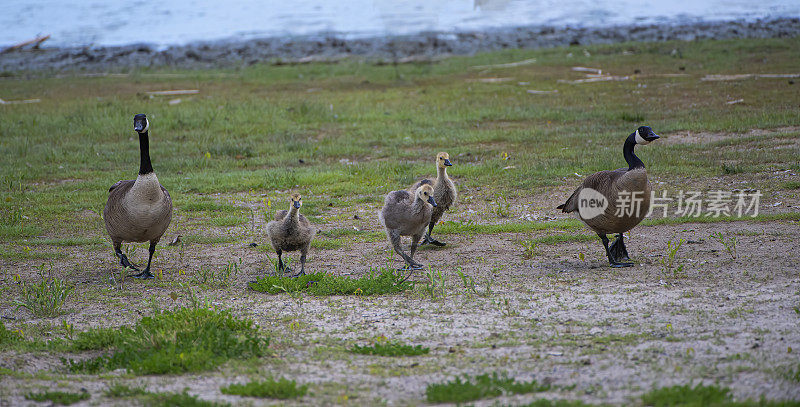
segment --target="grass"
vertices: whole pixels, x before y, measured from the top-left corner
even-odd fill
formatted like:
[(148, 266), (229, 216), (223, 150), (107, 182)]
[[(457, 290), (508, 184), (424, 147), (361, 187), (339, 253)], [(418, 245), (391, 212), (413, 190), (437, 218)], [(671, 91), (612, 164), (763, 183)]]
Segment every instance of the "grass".
[(148, 393), (144, 386), (140, 387), (131, 387), (127, 385), (120, 383), (113, 383), (104, 393), (105, 396), (111, 398), (121, 398), (134, 397), (144, 395)]
[[(294, 66), (257, 65), (243, 68), (202, 71), (178, 71), (166, 68), (132, 73), (126, 78), (66, 76), (57, 78), (14, 74), (0, 83), (0, 93), (10, 98), (42, 97), (40, 104), (5, 106), (0, 124), (6, 157), (0, 169), (0, 241), (9, 242), (42, 235), (87, 237), (86, 231), (103, 230), (98, 214), (110, 185), (120, 179), (133, 178), (138, 161), (137, 148), (129, 123), (133, 112), (148, 112), (154, 133), (150, 151), (160, 180), (170, 190), (180, 215), (191, 219), (193, 224), (232, 227), (249, 223), (249, 211), (208, 194), (246, 193), (256, 201), (262, 192), (277, 206), (286, 200), (283, 191), (294, 186), (330, 202), (351, 206), (355, 202), (379, 202), (382, 195), (431, 172), (429, 152), (447, 146), (455, 165), (450, 171), (465, 191), (480, 187), (487, 197), (503, 196), (495, 209), (500, 220), (512, 214), (507, 204), (522, 195), (576, 182), (564, 178), (620, 166), (619, 143), (638, 124), (649, 124), (666, 137), (679, 132), (732, 132), (800, 125), (795, 109), (793, 88), (778, 80), (700, 82), (697, 77), (704, 74), (763, 71), (766, 58), (772, 71), (789, 70), (800, 64), (794, 39), (767, 39), (598, 45), (586, 47), (587, 55), (575, 55), (571, 49), (511, 50), (447, 59), (431, 64), (372, 65), (356, 58), (337, 63)], [(718, 176), (732, 171), (743, 175), (778, 168), (797, 169), (796, 131), (779, 135), (786, 148), (763, 151), (754, 147), (777, 138), (762, 136), (731, 138), (712, 148), (660, 143), (639, 152), (651, 171), (661, 178)], [(691, 75), (679, 78), (641, 78), (625, 81), (562, 86), (556, 80), (574, 78), (573, 65), (600, 66), (609, 73), (629, 73), (634, 59), (637, 69), (655, 74), (676, 72), (678, 63)], [(468, 82), (484, 75), (468, 68), (477, 64), (536, 58), (536, 64), (504, 69), (503, 75), (530, 83), (526, 86)], [(183, 86), (199, 87), (202, 96), (176, 105), (136, 96), (144, 88), (179, 88)], [(732, 108), (715, 95), (748, 94), (747, 104)], [(541, 100), (526, 93), (526, 88), (558, 88), (559, 94)], [(442, 225), (440, 233), (472, 233), (474, 226)], [(656, 90), (650, 103), (642, 104), (639, 84)], [(533, 230), (528, 227), (497, 226), (486, 234)], [(791, 182), (769, 188), (797, 189)], [(311, 100), (305, 89), (320, 89)], [(313, 210), (323, 216), (328, 208), (319, 206)], [(157, 77), (151, 73), (170, 73), (172, 77)], [(670, 52), (680, 47), (680, 60)]]
[(14, 278), (19, 281), (21, 289), (20, 298), (13, 302), (19, 308), (23, 308), (27, 310), (36, 317), (40, 318), (45, 317), (54, 317), (61, 314), (63, 306), (74, 290), (74, 287), (69, 284), (64, 280), (57, 277), (52, 276), (52, 264), (50, 264), (48, 271), (45, 271), (45, 265), (40, 266), (38, 274), (38, 281), (31, 283), (26, 282), (17, 276)]
[(358, 354), (382, 356), (415, 356), (428, 354), (430, 350), (429, 348), (418, 345), (408, 345), (398, 341), (380, 341), (374, 344), (361, 346), (357, 344), (348, 350), (349, 352)]
[(500, 396), (504, 394), (523, 394), (546, 391), (550, 389), (549, 385), (539, 384), (534, 380), (527, 382), (518, 382), (504, 374), (495, 373), (491, 374), (485, 374), (473, 377), (457, 377), (450, 382), (435, 384), (429, 384), (426, 389), (426, 398), (429, 403), (461, 403)]
[(140, 400), (144, 406), (153, 407), (170, 407), (174, 406), (189, 407), (218, 407), (229, 406), (225, 403), (220, 403), (203, 400), (196, 396), (189, 395), (187, 390), (177, 393), (164, 393), (150, 392), (146, 391), (144, 386), (140, 387), (133, 387), (120, 383), (114, 383), (103, 393), (106, 397), (114, 399), (127, 398), (134, 398)]
[(202, 266), (200, 267), (193, 277), (194, 283), (208, 287), (230, 288), (232, 284), (232, 277), (234, 278), (239, 272), (239, 266), (241, 263), (241, 259), (238, 261), (230, 261), (223, 267), (218, 269), (214, 267)]
[(135, 374), (168, 374), (205, 371), (215, 368), (230, 359), (240, 359), (263, 356), (268, 343), (251, 320), (236, 318), (226, 311), (219, 311), (200, 308), (182, 308), (175, 311), (163, 311), (151, 317), (143, 317), (134, 327), (108, 328), (95, 328), (77, 334), (71, 346), (76, 350), (111, 350), (110, 354), (82, 361), (65, 360), (71, 371), (94, 373), (104, 370), (123, 368)]
[(223, 394), (262, 398), (282, 399), (283, 400), (303, 397), (307, 393), (308, 385), (297, 386), (297, 384), (294, 380), (290, 380), (283, 378), (277, 380), (270, 378), (263, 381), (251, 381), (245, 384), (233, 384), (219, 389)]
[(660, 407), (793, 407), (800, 406), (800, 401), (772, 401), (763, 399), (756, 401), (750, 400), (734, 401), (730, 389), (713, 385), (709, 386), (698, 384), (694, 386), (690, 384), (655, 389), (641, 396), (641, 401), (645, 406)]
[(75, 393), (56, 391), (46, 391), (48, 392), (30, 393), (25, 395), (25, 399), (40, 402), (49, 401), (56, 405), (71, 405), (82, 401), (87, 400), (91, 397), (89, 393), (84, 391), (84, 392)]
[(254, 282), (249, 283), (249, 287), (254, 290), (271, 294), (299, 292), (305, 292), (314, 296), (335, 295), (379, 295), (396, 293), (413, 289), (414, 283), (405, 280), (405, 274), (384, 268), (385, 269), (372, 269), (367, 275), (357, 278), (352, 278), (323, 273), (315, 273), (297, 277), (265, 276), (260, 277)]

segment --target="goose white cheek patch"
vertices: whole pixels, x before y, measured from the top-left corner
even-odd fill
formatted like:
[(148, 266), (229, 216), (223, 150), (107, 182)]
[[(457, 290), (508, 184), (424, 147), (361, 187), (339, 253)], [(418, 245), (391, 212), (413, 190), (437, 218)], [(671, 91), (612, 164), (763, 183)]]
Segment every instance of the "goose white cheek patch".
[(638, 129), (637, 129), (635, 133), (635, 140), (637, 144), (647, 145), (649, 142), (640, 135)]
[[(145, 121), (145, 126), (142, 132), (147, 132), (149, 129), (149, 122), (146, 118)], [(637, 134), (638, 136), (638, 133)]]

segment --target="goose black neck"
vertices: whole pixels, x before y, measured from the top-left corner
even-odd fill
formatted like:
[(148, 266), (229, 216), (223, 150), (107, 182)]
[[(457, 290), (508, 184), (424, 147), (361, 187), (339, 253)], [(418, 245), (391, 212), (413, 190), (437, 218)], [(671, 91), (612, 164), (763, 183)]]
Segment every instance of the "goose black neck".
[(623, 154), (626, 161), (629, 166), (629, 171), (638, 168), (645, 168), (644, 164), (634, 153), (634, 148), (636, 144), (635, 137), (635, 133), (632, 133), (626, 140), (623, 149)]
[(140, 167), (139, 174), (142, 175), (149, 174), (153, 172), (149, 152), (149, 141), (148, 132), (147, 131), (139, 133), (140, 153)]

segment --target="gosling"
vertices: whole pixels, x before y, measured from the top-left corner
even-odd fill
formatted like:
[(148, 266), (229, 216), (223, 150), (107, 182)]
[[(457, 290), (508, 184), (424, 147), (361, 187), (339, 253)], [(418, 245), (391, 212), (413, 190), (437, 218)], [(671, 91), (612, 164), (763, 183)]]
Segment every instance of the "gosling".
[(138, 271), (139, 267), (130, 262), (126, 255), (121, 251), (121, 243), (126, 242), (150, 242), (148, 262), (145, 269), (132, 277), (146, 279), (150, 279), (155, 276), (150, 272), (152, 259), (155, 251), (156, 245), (167, 229), (171, 221), (173, 205), (169, 193), (159, 182), (151, 163), (149, 152), (149, 122), (145, 114), (137, 114), (134, 118), (134, 130), (139, 134), (140, 156), (140, 169), (136, 180), (126, 180), (115, 183), (109, 190), (109, 196), (103, 212), (105, 227), (112, 241), (115, 253), (123, 267)]
[[(576, 212), (579, 218), (599, 236), (603, 244), (611, 267), (626, 267), (633, 266), (624, 243), (623, 234), (638, 225), (650, 209), (651, 189), (644, 163), (634, 153), (634, 147), (638, 144), (645, 145), (659, 138), (649, 126), (642, 126), (626, 138), (623, 148), (623, 155), (629, 167), (610, 171), (601, 171), (588, 176), (563, 205), (556, 207), (566, 213)], [(589, 206), (588, 202), (608, 202), (604, 210)], [(617, 238), (609, 247), (609, 240), (606, 234), (618, 234)]]
[[(386, 228), (387, 236), (394, 249), (405, 261), (409, 269), (423, 269), (423, 265), (413, 259), (418, 243), (425, 233), (425, 229), (430, 223), (433, 210), (437, 205), (434, 196), (434, 190), (431, 185), (423, 184), (416, 189), (413, 195), (408, 191), (404, 190), (394, 191), (387, 194), (383, 208), (378, 215), (380, 223)], [(410, 256), (404, 253), (400, 245), (401, 236), (411, 236), (411, 243)]]
[(317, 231), (310, 223), (305, 216), (299, 213), (302, 203), (302, 198), (300, 194), (295, 193), (290, 196), (290, 206), (289, 210), (281, 210), (276, 212), (274, 219), (267, 224), (266, 229), (274, 249), (278, 257), (278, 271), (283, 272), (292, 272), (291, 268), (287, 267), (282, 260), (282, 255), (284, 251), (288, 252), (300, 250), (301, 254), (300, 260), (301, 264), (301, 269), (299, 273), (293, 276), (294, 277), (305, 275), (304, 268), (308, 252), (311, 242)]
[(432, 231), (445, 212), (455, 203), (457, 196), (457, 191), (453, 182), (449, 177), (446, 171), (447, 167), (454, 165), (450, 161), (448, 152), (441, 152), (436, 155), (437, 177), (435, 180), (425, 179), (420, 181), (412, 187), (412, 191), (424, 184), (432, 185), (434, 189), (433, 196), (437, 204), (433, 209), (430, 222), (428, 226), (428, 231), (425, 235), (421, 245), (430, 244), (437, 246), (445, 246), (446, 244), (431, 237)]

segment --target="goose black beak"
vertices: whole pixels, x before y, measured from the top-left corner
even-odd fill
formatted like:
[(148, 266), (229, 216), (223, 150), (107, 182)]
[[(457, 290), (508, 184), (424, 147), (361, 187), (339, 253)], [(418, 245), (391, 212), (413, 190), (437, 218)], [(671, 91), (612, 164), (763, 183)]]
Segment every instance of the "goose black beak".
[(452, 166), (452, 164), (449, 159), (445, 159), (444, 161), (444, 165), (447, 166)]
[(653, 133), (651, 136), (650, 141), (652, 141), (660, 138), (661, 137)]
[(135, 125), (134, 130), (139, 133), (141, 133), (143, 130), (143, 126), (141, 125)]
[(434, 196), (429, 196), (428, 201), (433, 207), (436, 207), (437, 205), (433, 197)]
[(295, 201), (293, 204), (294, 208), (298, 209), (302, 206), (301, 205), (299, 201)]

